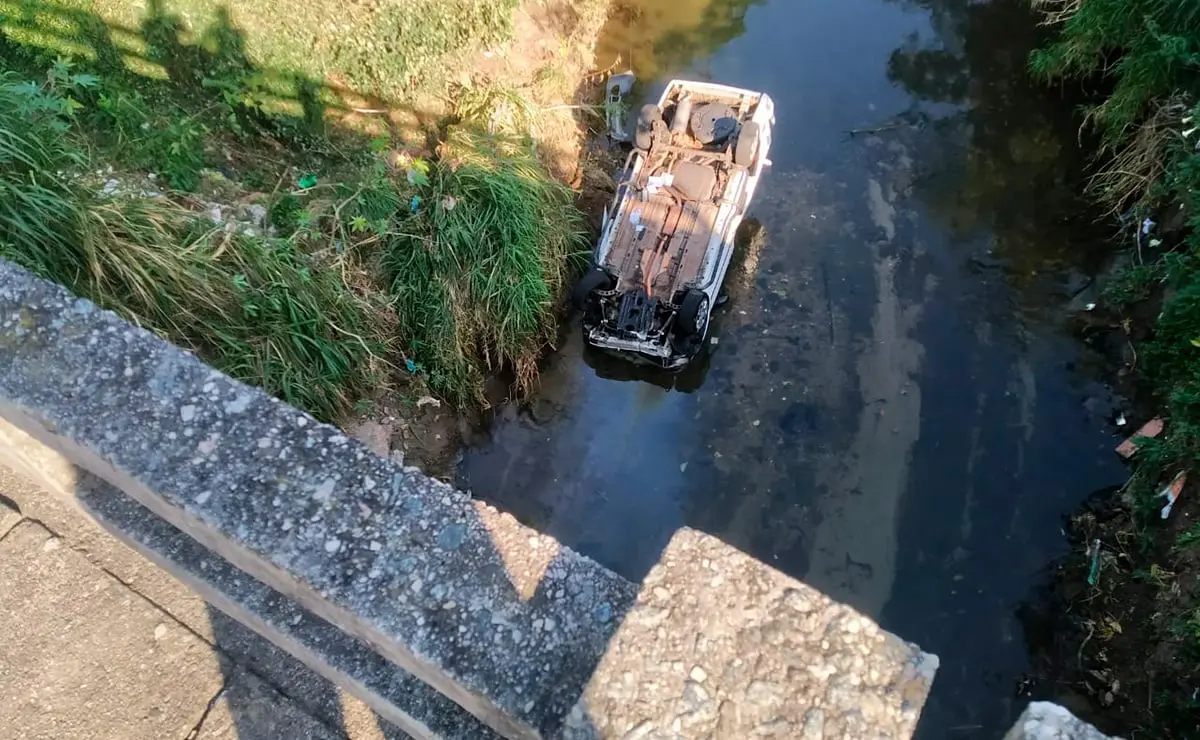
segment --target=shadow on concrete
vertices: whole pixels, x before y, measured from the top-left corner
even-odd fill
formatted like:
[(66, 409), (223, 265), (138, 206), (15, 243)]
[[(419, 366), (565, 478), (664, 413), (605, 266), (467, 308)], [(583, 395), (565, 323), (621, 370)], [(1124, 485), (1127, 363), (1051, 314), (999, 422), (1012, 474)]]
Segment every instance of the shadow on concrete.
[[(167, 99), (201, 112), (215, 109), (235, 118), (238, 126), (251, 135), (306, 145), (318, 143), (321, 137), (345, 137), (362, 145), (367, 141), (362, 131), (343, 124), (357, 116), (355, 101), (395, 111), (404, 107), (294, 72), (264, 69), (250, 61), (245, 33), (233, 25), (227, 8), (219, 8), (210, 24), (196, 36), (181, 17), (169, 11), (163, 0), (149, 0), (146, 16), (136, 28), (111, 23), (92, 13), (55, 3), (25, 0), (0, 17), (0, 64), (32, 73), (43, 73), (48, 62), (61, 54), (78, 60), (76, 68), (124, 79), (149, 100)], [(210, 606), (210, 617), (218, 648), (235, 664), (263, 679), (283, 695), (295, 701), (337, 734), (349, 732), (339, 689), (267, 640)], [(568, 658), (553, 666), (542, 689), (581, 685), (578, 676), (592, 673), (601, 653), (587, 658), (587, 666)], [(261, 737), (261, 723), (253, 707), (239, 705), (239, 696), (225, 697), (243, 740)], [(616, 632), (631, 602), (613, 603), (602, 630), (609, 637)], [(510, 596), (536, 607), (552, 601), (541, 584), (533, 594)], [(551, 736), (563, 725), (577, 695), (541, 731)], [(441, 123), (435, 114), (406, 108), (430, 133)], [(405, 737), (404, 733), (376, 715), (377, 732), (384, 738)], [(504, 570), (505, 558), (495, 550), (487, 567)], [(392, 116), (379, 119), (393, 133), (411, 133), (398, 129)], [(434, 621), (432, 629), (451, 631), (455, 626)], [(559, 555), (546, 568), (562, 562)], [(370, 506), (388, 507), (382, 500)], [(577, 114), (582, 126), (586, 114)]]

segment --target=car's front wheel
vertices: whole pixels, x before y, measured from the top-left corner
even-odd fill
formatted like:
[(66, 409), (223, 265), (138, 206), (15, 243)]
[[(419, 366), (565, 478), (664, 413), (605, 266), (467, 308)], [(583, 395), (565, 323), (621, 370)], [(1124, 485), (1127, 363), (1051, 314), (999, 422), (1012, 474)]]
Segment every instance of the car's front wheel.
[(572, 293), (572, 303), (579, 310), (586, 308), (589, 298), (594, 291), (601, 290), (611, 290), (615, 282), (611, 275), (599, 267), (592, 267), (576, 284)]
[(709, 316), (709, 296), (702, 291), (693, 288), (688, 290), (680, 303), (676, 317), (675, 330), (678, 337), (685, 339), (701, 339), (706, 329)]

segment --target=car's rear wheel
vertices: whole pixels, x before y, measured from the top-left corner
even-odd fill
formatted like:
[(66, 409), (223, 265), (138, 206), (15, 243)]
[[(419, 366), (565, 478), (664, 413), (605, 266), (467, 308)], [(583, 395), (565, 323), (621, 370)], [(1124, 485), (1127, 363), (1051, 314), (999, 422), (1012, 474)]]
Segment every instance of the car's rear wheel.
[(647, 151), (651, 148), (654, 136), (659, 130), (665, 130), (666, 126), (660, 108), (654, 104), (647, 104), (642, 107), (639, 113), (634, 138), (635, 146), (639, 149)]
[(752, 167), (758, 154), (760, 142), (760, 129), (759, 124), (753, 121), (749, 121), (743, 124), (736, 143), (734, 153), (734, 161), (736, 165), (748, 168)]
[(676, 318), (675, 328), (677, 336), (690, 339), (702, 337), (707, 326), (709, 311), (709, 298), (704, 292), (696, 289), (688, 289), (680, 303)]
[(576, 284), (572, 293), (572, 301), (575, 307), (580, 310), (586, 308), (588, 300), (592, 293), (598, 290), (610, 290), (614, 284), (613, 277), (600, 267), (592, 267)]

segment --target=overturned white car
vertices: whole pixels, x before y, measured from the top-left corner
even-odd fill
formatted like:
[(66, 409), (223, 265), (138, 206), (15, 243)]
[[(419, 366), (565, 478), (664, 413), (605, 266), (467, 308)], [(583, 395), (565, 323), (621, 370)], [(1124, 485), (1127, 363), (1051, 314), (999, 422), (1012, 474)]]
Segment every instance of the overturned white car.
[(573, 297), (583, 313), (584, 335), (589, 344), (671, 370), (680, 370), (703, 348), (709, 321), (734, 250), (734, 235), (749, 205), (767, 160), (774, 120), (773, 102), (766, 94), (714, 84), (675, 80), (668, 85), (657, 105), (646, 105), (639, 115), (634, 143), (612, 202), (606, 209), (602, 232), (589, 271), (577, 285)]

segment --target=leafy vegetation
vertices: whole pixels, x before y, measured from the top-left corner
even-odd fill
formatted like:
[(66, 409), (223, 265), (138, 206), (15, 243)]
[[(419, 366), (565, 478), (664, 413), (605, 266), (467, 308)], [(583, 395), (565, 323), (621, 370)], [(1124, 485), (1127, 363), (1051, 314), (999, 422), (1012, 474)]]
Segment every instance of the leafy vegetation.
[(237, 378), (251, 382), (327, 420), (345, 413), (356, 396), (370, 389), (385, 344), (380, 338), (378, 309), (347, 289), (338, 276), (301, 251), (292, 240), (254, 237), (199, 226), (195, 214), (168, 199), (106, 199), (72, 178), (71, 173), (89, 160), (72, 137), (73, 103), (69, 93), (83, 81), (52, 72), (50, 82), (42, 86), (18, 81), (11, 73), (0, 78), (0, 209), (0, 255), (51, 279), (204, 356), (212, 364)]
[(527, 143), (510, 138), (477, 134), (459, 128), (449, 136), (438, 164), (415, 188), (412, 214), (393, 237), (384, 256), (384, 264), (402, 326), (408, 326), (415, 356), (431, 369), (430, 384), (461, 402), (476, 402), (485, 376), (507, 366), (514, 370), (519, 384), (526, 387), (533, 380), (542, 348), (552, 341), (555, 328), (555, 305), (567, 276), (569, 257), (583, 254), (582, 223), (568, 188), (547, 179)]
[[(1137, 645), (1139, 655), (1171, 656), (1134, 669), (1139, 675), (1150, 669), (1153, 696), (1138, 724), (1155, 736), (1183, 737), (1196, 732), (1194, 688), (1200, 654), (1200, 590), (1187, 574), (1200, 560), (1200, 537), (1195, 526), (1183, 530), (1181, 508), (1194, 510), (1185, 497), (1196, 497), (1195, 482), (1189, 484), (1172, 520), (1162, 525), (1160, 488), (1182, 470), (1200, 475), (1200, 155), (1197, 150), (1200, 110), (1200, 4), (1192, 0), (1034, 0), (1057, 33), (1054, 41), (1031, 57), (1032, 70), (1047, 79), (1076, 78), (1101, 80), (1109, 94), (1088, 112), (1088, 119), (1100, 133), (1103, 148), (1092, 184), (1093, 194), (1136, 228), (1146, 219), (1163, 222), (1138, 235), (1137, 263), (1106, 289), (1106, 298), (1122, 306), (1162, 298), (1162, 308), (1150, 339), (1139, 346), (1137, 368), (1166, 406), (1167, 433), (1140, 446), (1134, 478), (1130, 482), (1136, 525), (1145, 534), (1137, 559), (1164, 575), (1142, 617), (1156, 646)], [(1114, 600), (1135, 603), (1129, 591)]]
[[(516, 0), (452, 0), (370, 10), (372, 37), (340, 31), (317, 43), (297, 36), (299, 6), (275, 17), (257, 9), (243, 32), (227, 11), (204, 0), (163, 3), (114, 0), (94, 15), (72, 1), (0, 0), (0, 254), (200, 354), (211, 364), (330, 421), (371, 407), (371, 398), (395, 383), (419, 383), (461, 405), (483, 402), (482, 385), (488, 373), (512, 373), (524, 389), (534, 380), (537, 359), (555, 334), (556, 309), (572, 254), (580, 250), (580, 218), (570, 191), (552, 179), (533, 152), (538, 108), (516, 90), (499, 85), (458, 85), (451, 115), (422, 132), (337, 127), (365, 98), (341, 81), (396, 99), (449, 91), (448, 59), (509, 38)], [(368, 10), (340, 8), (324, 18), (345, 17), (352, 29)], [(338, 84), (312, 82), (325, 63), (340, 76)], [(282, 44), (304, 43), (304, 60), (287, 56)], [(287, 17), (287, 33), (272, 25)]]

